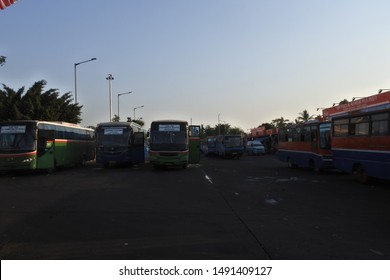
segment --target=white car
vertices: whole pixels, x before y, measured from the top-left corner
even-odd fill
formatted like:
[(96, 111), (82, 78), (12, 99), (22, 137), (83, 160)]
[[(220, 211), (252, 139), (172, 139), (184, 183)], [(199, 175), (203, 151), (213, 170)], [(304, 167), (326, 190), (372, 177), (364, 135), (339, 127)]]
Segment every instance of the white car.
[(263, 144), (259, 141), (248, 141), (246, 147), (246, 151), (248, 155), (264, 155), (265, 153), (265, 148)]

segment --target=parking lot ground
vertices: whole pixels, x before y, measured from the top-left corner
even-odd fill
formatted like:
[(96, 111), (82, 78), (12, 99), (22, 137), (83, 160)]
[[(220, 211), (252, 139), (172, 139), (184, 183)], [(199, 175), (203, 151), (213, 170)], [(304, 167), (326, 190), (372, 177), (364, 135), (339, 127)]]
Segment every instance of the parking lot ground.
[(0, 259), (390, 259), (390, 245), (388, 238), (390, 231), (390, 187), (385, 181), (372, 185), (363, 185), (355, 181), (351, 176), (332, 171), (319, 174), (303, 169), (290, 169), (271, 155), (259, 157), (245, 156), (238, 160), (203, 157), (200, 164), (191, 165), (186, 169), (169, 168), (164, 170), (154, 170), (151, 165), (145, 164), (129, 167), (116, 167), (105, 169), (91, 162), (85, 167), (61, 170), (48, 174), (43, 173), (11, 174), (0, 175)]

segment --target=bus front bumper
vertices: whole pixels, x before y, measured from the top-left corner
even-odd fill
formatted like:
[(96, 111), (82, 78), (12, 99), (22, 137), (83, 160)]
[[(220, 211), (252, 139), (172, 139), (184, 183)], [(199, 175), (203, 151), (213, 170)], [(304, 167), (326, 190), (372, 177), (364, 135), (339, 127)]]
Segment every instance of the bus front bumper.
[(150, 151), (150, 163), (154, 165), (171, 166), (186, 166), (188, 163), (188, 151), (171, 151), (167, 152), (163, 151)]

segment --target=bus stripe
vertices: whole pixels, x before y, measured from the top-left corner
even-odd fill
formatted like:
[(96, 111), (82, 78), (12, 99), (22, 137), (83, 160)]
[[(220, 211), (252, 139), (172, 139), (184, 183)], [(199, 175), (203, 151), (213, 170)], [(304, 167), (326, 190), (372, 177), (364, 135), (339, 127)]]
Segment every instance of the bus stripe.
[(334, 148), (331, 150), (340, 151), (357, 152), (374, 153), (381, 153), (390, 154), (390, 151), (386, 150), (372, 150), (356, 149), (340, 148)]
[(35, 151), (26, 153), (10, 154), (0, 154), (0, 158), (16, 157), (20, 157), (31, 156), (36, 155), (37, 152)]

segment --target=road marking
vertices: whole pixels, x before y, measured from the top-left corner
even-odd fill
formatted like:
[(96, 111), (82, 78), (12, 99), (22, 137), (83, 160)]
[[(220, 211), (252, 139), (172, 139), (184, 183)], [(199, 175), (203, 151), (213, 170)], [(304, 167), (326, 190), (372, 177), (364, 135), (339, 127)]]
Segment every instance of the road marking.
[(205, 175), (205, 179), (208, 180), (212, 185), (213, 183), (211, 179), (206, 173), (204, 170), (203, 171)]

